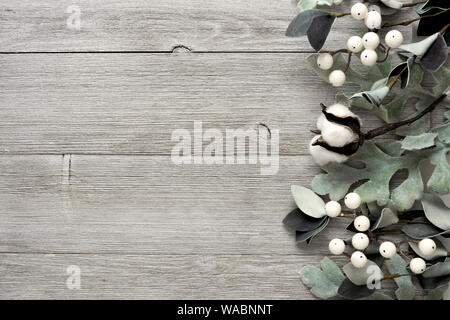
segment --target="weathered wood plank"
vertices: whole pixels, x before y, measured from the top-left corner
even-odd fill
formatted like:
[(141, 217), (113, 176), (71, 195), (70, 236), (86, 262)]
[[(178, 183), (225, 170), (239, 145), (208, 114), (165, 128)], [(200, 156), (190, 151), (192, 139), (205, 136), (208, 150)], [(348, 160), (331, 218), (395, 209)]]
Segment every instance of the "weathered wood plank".
[[(300, 39), (286, 38), (284, 34), (289, 22), (299, 13), (294, 0), (272, 1), (250, 0), (246, 1), (232, 0), (208, 1), (194, 0), (186, 1), (180, 0), (122, 1), (118, 0), (104, 1), (79, 0), (75, 2), (66, 0), (19, 1), (3, 0), (1, 6), (0, 29), (2, 33), (0, 44), (2, 52), (22, 52), (45, 51), (59, 52), (100, 51), (172, 51), (177, 45), (183, 45), (194, 51), (291, 51), (312, 50), (305, 36)], [(325, 48), (331, 50), (344, 47), (348, 34), (360, 34), (364, 24), (345, 16), (337, 22)], [(69, 28), (67, 22), (71, 15), (67, 11), (71, 5), (76, 5), (81, 11), (80, 30)], [(335, 11), (348, 11), (349, 3), (333, 9)]]
[[(306, 245), (296, 246), (293, 233), (285, 228), (280, 221), (295, 205), (290, 194), (290, 185), (294, 183), (308, 185), (318, 169), (307, 156), (285, 156), (280, 158), (280, 169), (277, 175), (261, 177), (259, 165), (174, 165), (167, 156), (94, 156), (72, 155), (70, 159), (56, 156), (0, 156), (0, 252), (55, 253), (129, 253), (190, 254), (281, 254), (305, 252)], [(326, 232), (316, 237), (306, 251), (325, 255), (328, 251), (328, 243), (333, 237), (350, 235), (342, 228), (349, 221), (343, 218), (331, 222)]]
[[(300, 280), (298, 272), (304, 265), (318, 265), (322, 257), (311, 255), (306, 256), (292, 255), (205, 255), (101, 255), (59, 254), (54, 255), (32, 254), (0, 254), (1, 263), (0, 292), (0, 299), (309, 299), (314, 298)], [(67, 268), (72, 265), (79, 266), (81, 273), (81, 288), (77, 290), (68, 290), (66, 283), (68, 277)], [(344, 262), (342, 258), (333, 259), (342, 265)]]
[[(305, 62), (306, 54), (258, 54), (88, 54), (62, 55), (56, 54), (0, 55), (0, 65), (2, 69), (0, 76), (0, 153), (7, 154), (53, 153), (144, 154), (169, 155), (175, 143), (170, 142), (173, 130), (183, 128), (193, 132), (194, 121), (203, 121), (203, 129), (217, 128), (224, 133), (226, 129), (254, 128), (262, 123), (273, 129), (280, 129), (280, 154), (308, 154), (307, 146), (320, 111), (319, 103), (332, 104), (336, 90), (321, 80)], [(369, 129), (379, 125), (380, 121), (371, 113), (358, 111), (363, 116), (365, 128)], [(354, 91), (354, 87), (347, 87), (348, 92)]]

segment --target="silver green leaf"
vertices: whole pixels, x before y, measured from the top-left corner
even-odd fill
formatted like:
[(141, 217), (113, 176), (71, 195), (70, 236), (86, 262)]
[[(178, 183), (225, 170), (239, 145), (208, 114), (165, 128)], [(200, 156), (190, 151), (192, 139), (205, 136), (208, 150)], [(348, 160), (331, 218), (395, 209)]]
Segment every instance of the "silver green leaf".
[(301, 278), (304, 284), (310, 288), (312, 294), (319, 298), (324, 299), (330, 298), (336, 296), (338, 289), (345, 277), (339, 269), (337, 265), (332, 261), (326, 257), (321, 262), (322, 266), (322, 270), (315, 267), (310, 266), (306, 266), (302, 268), (300, 272)]
[(417, 56), (421, 56), (426, 53), (428, 49), (429, 49), (440, 34), (441, 33), (436, 33), (432, 35), (418, 42), (417, 42), (406, 44), (399, 46), (399, 49), (410, 52), (411, 53)]
[(445, 293), (448, 290), (449, 286), (448, 284), (443, 286), (435, 289), (430, 290), (426, 291), (429, 292), (424, 296), (424, 300), (442, 300)]
[(349, 280), (354, 284), (358, 286), (367, 285), (369, 277), (372, 277), (374, 281), (376, 280), (378, 281), (382, 279), (383, 273), (377, 264), (369, 260), (368, 259), (366, 266), (359, 268), (354, 267), (352, 263), (348, 263), (343, 267), (343, 271)]
[(417, 243), (411, 242), (408, 243), (412, 250), (419, 256), (424, 259), (429, 261), (434, 260), (438, 258), (445, 257), (447, 257), (447, 250), (440, 241), (436, 238), (435, 237), (434, 241), (436, 244), (436, 249), (432, 254), (428, 255), (424, 255), (419, 249)]
[(382, 102), (388, 94), (390, 89), (386, 86), (382, 86), (373, 90), (366, 91), (354, 94), (354, 95), (349, 98), (352, 99), (359, 98), (363, 98), (365, 99), (371, 104), (377, 107), (379, 107)]
[(396, 0), (381, 0), (382, 3), (388, 7), (395, 9), (401, 9), (402, 7), (402, 3)]
[(407, 150), (418, 150), (431, 147), (435, 144), (435, 138), (436, 138), (438, 134), (436, 133), (422, 133), (422, 134), (415, 136), (406, 136), (404, 140), (402, 142), (402, 149)]
[(396, 172), (402, 169), (408, 169), (409, 173), (408, 178), (403, 184), (393, 190), (392, 203), (397, 210), (402, 211), (409, 209), (413, 202), (421, 198), (422, 194), (423, 183), (418, 173), (418, 169), (420, 162), (426, 155), (421, 153), (409, 153), (398, 157), (394, 157), (385, 153), (371, 141), (366, 141), (360, 148), (358, 152), (353, 158), (366, 164), (364, 168), (355, 168), (345, 164), (331, 163), (321, 167), (327, 173), (318, 175), (312, 180), (312, 187), (315, 192), (321, 195), (329, 194), (331, 200), (338, 200), (343, 198), (348, 191), (351, 185), (362, 180), (368, 180), (354, 190), (361, 196), (363, 202), (370, 202), (377, 201), (377, 205), (384, 206), (389, 202), (391, 194), (389, 184), (392, 177)]
[(426, 218), (435, 226), (443, 230), (450, 230), (450, 210), (438, 196), (429, 193), (425, 193), (422, 200), (422, 204), (425, 214)]
[(428, 267), (422, 275), (422, 276), (426, 278), (430, 278), (446, 276), (450, 274), (450, 261), (443, 261), (445, 262), (440, 262)]
[[(398, 288), (395, 292), (397, 299), (402, 300), (410, 300), (414, 299), (415, 294), (417, 290), (412, 282), (411, 276), (403, 276), (394, 279), (398, 287)], [(384, 262), (387, 268), (391, 274), (405, 274), (409, 273), (407, 268), (407, 264), (398, 254), (389, 259)]]
[(430, 154), (430, 162), (436, 166), (430, 178), (427, 183), (427, 186), (434, 191), (440, 194), (446, 194), (450, 192), (450, 166), (447, 160), (447, 155), (450, 151), (450, 147), (446, 147), (440, 144), (438, 144), (441, 148), (435, 151)]
[(311, 190), (307, 188), (300, 186), (296, 185), (292, 185), (291, 188), (292, 195), (296, 204), (301, 211), (311, 217), (316, 218), (321, 218), (326, 215), (325, 208), (325, 202), (315, 193)]
[(397, 223), (399, 220), (396, 210), (387, 207), (382, 209), (382, 211), (380, 215), (374, 224), (371, 228), (371, 231), (389, 226), (390, 225)]

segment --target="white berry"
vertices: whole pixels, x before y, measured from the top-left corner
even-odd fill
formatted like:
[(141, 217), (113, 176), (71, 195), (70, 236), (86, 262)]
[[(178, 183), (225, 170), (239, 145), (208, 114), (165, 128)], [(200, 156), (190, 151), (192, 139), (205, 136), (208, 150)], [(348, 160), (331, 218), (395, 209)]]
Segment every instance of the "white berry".
[(357, 193), (353, 192), (347, 194), (344, 199), (345, 205), (350, 209), (354, 209), (358, 208), (361, 204), (361, 199), (359, 195)]
[(369, 244), (369, 239), (367, 235), (363, 233), (356, 233), (352, 238), (352, 244), (355, 249), (359, 250), (363, 250), (367, 248)]
[(411, 271), (416, 274), (420, 274), (424, 272), (426, 268), (426, 264), (424, 260), (421, 258), (415, 258), (410, 261), (410, 265), (409, 266)]
[(359, 268), (363, 268), (367, 263), (367, 259), (365, 255), (361, 252), (359, 251), (355, 251), (351, 256), (351, 262), (354, 267)]
[(320, 69), (326, 70), (330, 69), (333, 65), (333, 57), (331, 54), (327, 53), (320, 53), (318, 56), (317, 60), (317, 64)]
[(381, 26), (382, 18), (380, 13), (376, 11), (371, 11), (369, 12), (368, 12), (366, 17), (365, 19), (365, 23), (368, 28), (372, 30), (373, 29), (379, 29)]
[(358, 20), (362, 20), (366, 18), (368, 11), (368, 10), (365, 4), (361, 3), (357, 3), (353, 5), (351, 9), (351, 14), (354, 19)]
[(363, 48), (363, 41), (361, 37), (357, 36), (351, 36), (347, 41), (347, 49), (352, 52), (355, 53), (360, 52)]
[(345, 82), (346, 78), (345, 73), (341, 70), (335, 70), (331, 72), (329, 76), (329, 81), (334, 87), (338, 87), (343, 85)]
[(400, 46), (403, 42), (404, 39), (402, 34), (400, 31), (396, 30), (391, 30), (386, 34), (385, 39), (386, 44), (391, 48), (396, 48)]
[(388, 259), (393, 257), (396, 253), (397, 250), (395, 244), (389, 241), (385, 241), (380, 245), (379, 250), (380, 253), (383, 257)]
[(435, 242), (431, 239), (422, 239), (418, 244), (418, 245), (420, 252), (421, 253), (426, 256), (428, 256), (434, 253), (437, 247)]
[(376, 62), (378, 58), (377, 53), (373, 50), (367, 49), (362, 52), (360, 57), (361, 61), (362, 64), (368, 66), (373, 66)]
[(330, 201), (325, 204), (325, 210), (326, 214), (330, 217), (337, 217), (341, 212), (341, 205), (336, 201)]
[(367, 32), (363, 37), (363, 46), (367, 49), (375, 50), (378, 46), (380, 43), (380, 39), (378, 35), (376, 33), (372, 32)]
[(356, 217), (354, 221), (354, 227), (359, 231), (363, 232), (368, 230), (370, 226), (370, 221), (367, 216), (361, 215), (357, 217)]
[(329, 249), (331, 253), (335, 255), (339, 255), (343, 253), (345, 249), (345, 244), (343, 240), (339, 239), (334, 239), (330, 241), (329, 245)]

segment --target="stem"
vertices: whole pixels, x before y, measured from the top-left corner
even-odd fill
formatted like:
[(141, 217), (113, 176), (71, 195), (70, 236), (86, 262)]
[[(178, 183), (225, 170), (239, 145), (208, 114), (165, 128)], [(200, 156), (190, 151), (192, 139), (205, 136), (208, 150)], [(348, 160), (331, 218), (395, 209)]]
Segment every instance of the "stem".
[(382, 26), (383, 28), (386, 27), (390, 27), (402, 25), (402, 26), (406, 26), (416, 21), (418, 21), (422, 19), (437, 16), (446, 12), (450, 10), (450, 8), (446, 8), (448, 9), (441, 11), (434, 14), (426, 15), (420, 17), (405, 21), (396, 23), (387, 23)]
[(373, 232), (373, 234), (377, 236), (380, 235), (398, 235), (403, 234), (403, 232), (399, 230), (395, 230), (391, 231), (385, 231)]
[(381, 279), (383, 280), (392, 279), (405, 276), (416, 276), (416, 274), (412, 273), (409, 273), (405, 274), (392, 274), (386, 275)]
[(347, 214), (342, 213), (336, 217), (349, 218), (351, 218), (352, 219), (356, 217), (352, 214)]
[(425, 3), (429, 0), (424, 0), (426, 1), (412, 2), (408, 3), (404, 3), (402, 4), (402, 8), (411, 7), (416, 6), (416, 5)]
[(346, 66), (343, 71), (345, 74), (349, 68), (351, 60), (352, 54), (352, 52), (349, 52), (348, 54), (348, 58)]
[(438, 104), (444, 100), (448, 95), (444, 93), (434, 101), (426, 108), (417, 115), (409, 119), (394, 123), (384, 125), (384, 126), (368, 131), (364, 136), (364, 140), (369, 140), (386, 133), (396, 129), (402, 126), (410, 124), (416, 121), (428, 113), (432, 112)]
[(348, 51), (348, 49), (341, 49), (337, 50), (329, 53), (333, 56), (338, 53), (347, 53)]
[(338, 18), (343, 17), (349, 15), (351, 15), (351, 12), (339, 13), (329, 12), (330, 15), (334, 15)]
[(391, 48), (389, 47), (385, 52), (385, 57), (383, 59), (375, 61), (378, 63), (381, 63), (386, 61), (389, 55), (390, 50)]
[(408, 65), (404, 65), (406, 66), (400, 71), (400, 73), (395, 76), (386, 86), (390, 89), (392, 89), (392, 88), (405, 71), (408, 69)]

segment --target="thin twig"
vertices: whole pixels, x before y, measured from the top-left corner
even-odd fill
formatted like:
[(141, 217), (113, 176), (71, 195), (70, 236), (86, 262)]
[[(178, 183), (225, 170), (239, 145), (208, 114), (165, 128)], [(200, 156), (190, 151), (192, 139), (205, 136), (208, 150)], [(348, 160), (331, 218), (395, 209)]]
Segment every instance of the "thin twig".
[(444, 100), (447, 96), (447, 94), (443, 94), (426, 108), (416, 116), (409, 119), (394, 123), (387, 124), (381, 127), (371, 130), (364, 134), (364, 139), (369, 140), (386, 133), (396, 129), (402, 126), (410, 124), (416, 121), (421, 118), (428, 113), (432, 112), (438, 104)]
[(337, 50), (329, 53), (333, 56), (338, 53), (347, 53), (348, 51), (348, 49), (341, 49)]
[(339, 13), (332, 12), (328, 12), (329, 15), (334, 15), (338, 18), (343, 17), (349, 15), (351, 15), (351, 12)]
[(391, 89), (402, 75), (408, 68), (408, 65), (404, 65), (406, 66), (400, 71), (400, 73), (395, 76), (386, 86), (390, 89)]
[(405, 274), (392, 274), (386, 275), (381, 279), (383, 280), (392, 279), (405, 276), (416, 276), (416, 274), (412, 273), (409, 273)]
[(450, 8), (445, 9), (447, 10), (440, 11), (434, 14), (426, 15), (420, 17), (405, 21), (396, 23), (387, 23), (382, 26), (383, 28), (386, 27), (390, 27), (402, 25), (402, 26), (406, 26), (416, 21), (426, 18), (434, 17), (444, 13), (450, 10)]
[(349, 52), (348, 54), (348, 58), (346, 66), (343, 71), (345, 74), (349, 68), (351, 60), (352, 54), (352, 52)]
[(389, 55), (390, 49), (391, 49), (389, 46), (385, 52), (385, 57), (383, 59), (375, 61), (378, 63), (381, 63), (386, 61)]

